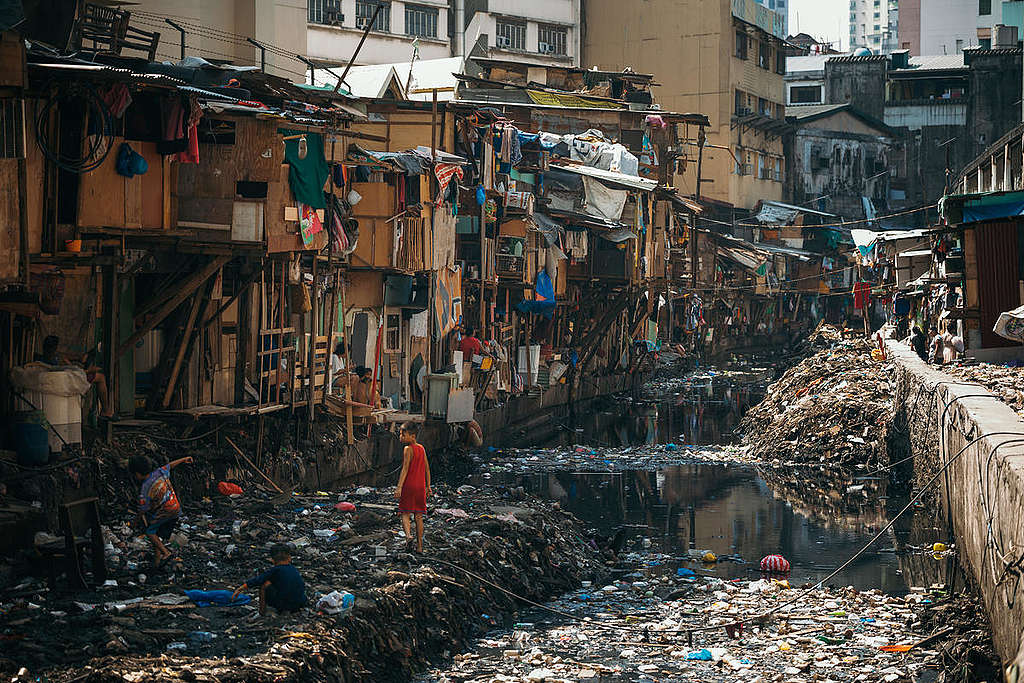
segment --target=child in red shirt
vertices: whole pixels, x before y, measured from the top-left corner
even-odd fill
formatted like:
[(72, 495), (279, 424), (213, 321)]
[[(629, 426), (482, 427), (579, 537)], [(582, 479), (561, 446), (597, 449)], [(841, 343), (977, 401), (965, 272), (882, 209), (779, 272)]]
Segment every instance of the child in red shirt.
[(411, 517), (415, 516), (416, 530), (416, 552), (423, 553), (423, 516), (426, 512), (426, 500), (431, 494), (431, 476), (425, 449), (417, 442), (418, 424), (411, 422), (407, 422), (401, 427), (400, 438), (405, 445), (403, 452), (403, 464), (395, 496), (400, 500), (398, 510), (402, 517), (402, 524), (407, 540), (411, 545)]

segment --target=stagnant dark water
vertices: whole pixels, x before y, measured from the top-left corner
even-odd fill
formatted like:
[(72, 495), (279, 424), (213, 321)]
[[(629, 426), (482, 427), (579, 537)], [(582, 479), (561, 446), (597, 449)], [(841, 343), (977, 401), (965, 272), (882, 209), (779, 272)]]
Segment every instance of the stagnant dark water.
[[(878, 487), (882, 495), (845, 514), (811, 508), (776, 495), (754, 467), (729, 464), (692, 464), (609, 473), (547, 472), (542, 460), (533, 474), (483, 473), (472, 475), (470, 482), (525, 489), (528, 493), (556, 501), (607, 538), (624, 531), (624, 550), (667, 554), (666, 571), (674, 571), (695, 551), (709, 550), (725, 560), (701, 570), (723, 578), (757, 577), (760, 558), (777, 552), (793, 564), (792, 580), (799, 583), (821, 581), (868, 543), (888, 521), (887, 512), (900, 509), (905, 501), (895, 491), (887, 498), (885, 481)], [(647, 388), (642, 398), (610, 400), (578, 418), (575, 425), (565, 424), (544, 446), (555, 449), (583, 445), (622, 448), (666, 444), (711, 446), (737, 443), (736, 429), (744, 411), (763, 397), (765, 385), (752, 380), (750, 375), (711, 370), (684, 382), (669, 382)], [(913, 547), (931, 546), (936, 540), (946, 540), (946, 534), (921, 514), (905, 516), (852, 564), (827, 583), (903, 595), (910, 587), (942, 581), (948, 568)]]

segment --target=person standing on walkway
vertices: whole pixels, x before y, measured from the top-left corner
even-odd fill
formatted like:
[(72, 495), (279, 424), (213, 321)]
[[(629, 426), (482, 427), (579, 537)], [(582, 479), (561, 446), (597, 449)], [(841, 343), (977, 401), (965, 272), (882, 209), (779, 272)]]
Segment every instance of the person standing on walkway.
[(403, 464), (396, 491), (396, 497), (399, 501), (398, 511), (401, 515), (403, 528), (408, 544), (412, 544), (411, 517), (415, 516), (416, 534), (416, 553), (423, 553), (423, 516), (426, 512), (426, 500), (431, 494), (431, 478), (429, 465), (424, 447), (417, 442), (418, 424), (406, 421), (401, 428), (400, 438), (405, 447), (403, 451)]

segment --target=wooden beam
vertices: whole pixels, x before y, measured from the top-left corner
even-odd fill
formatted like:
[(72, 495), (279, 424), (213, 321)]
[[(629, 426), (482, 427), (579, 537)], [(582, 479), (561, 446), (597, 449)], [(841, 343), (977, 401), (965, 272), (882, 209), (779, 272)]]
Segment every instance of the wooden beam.
[(118, 346), (115, 355), (115, 359), (119, 358), (168, 316), (183, 301), (195, 291), (230, 260), (231, 256), (217, 256), (199, 271), (193, 273), (163, 305), (133, 334)]
[(161, 408), (168, 408), (181, 370), (186, 353), (191, 344), (192, 333), (202, 304), (205, 297), (198, 291), (193, 297), (192, 303), (182, 336), (161, 402)]
[(236, 293), (224, 303), (212, 314), (201, 323), (201, 328), (204, 329), (217, 319), (230, 305), (240, 297), (243, 292), (248, 290), (253, 283), (260, 277), (261, 271), (257, 269), (248, 277), (244, 284), (236, 288)]

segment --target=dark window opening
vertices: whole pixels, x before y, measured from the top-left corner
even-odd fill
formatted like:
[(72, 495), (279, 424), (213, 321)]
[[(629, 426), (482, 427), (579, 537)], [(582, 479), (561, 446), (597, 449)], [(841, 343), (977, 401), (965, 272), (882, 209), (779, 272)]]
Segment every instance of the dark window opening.
[(246, 181), (236, 181), (236, 195), (245, 199), (267, 199), (268, 183), (264, 182)]
[(795, 86), (790, 89), (790, 101), (794, 104), (810, 104), (822, 102), (822, 87), (818, 85), (812, 86)]
[(736, 35), (736, 50), (735, 54), (738, 58), (746, 60), (748, 57), (748, 41), (746, 33), (737, 30)]

